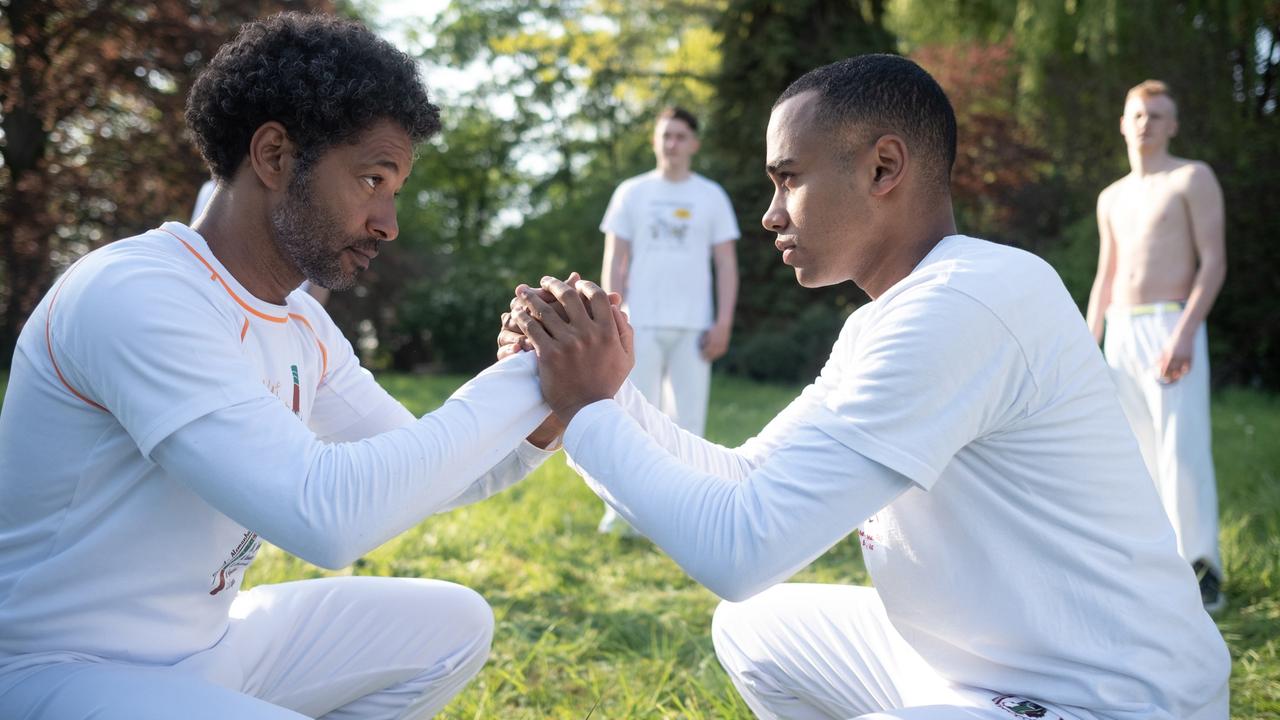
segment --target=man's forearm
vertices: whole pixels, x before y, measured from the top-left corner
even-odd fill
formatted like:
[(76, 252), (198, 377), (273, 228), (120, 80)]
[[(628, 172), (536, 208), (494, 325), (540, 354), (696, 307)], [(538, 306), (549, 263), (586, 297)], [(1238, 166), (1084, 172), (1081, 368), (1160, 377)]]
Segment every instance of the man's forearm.
[(739, 276), (736, 258), (736, 250), (732, 248), (715, 256), (716, 314), (715, 324), (726, 329), (732, 329), (735, 308), (739, 285)]
[(623, 239), (608, 233), (606, 239), (601, 278), (602, 288), (607, 292), (616, 292), (625, 300), (627, 289), (627, 278), (629, 267), (629, 243)]
[(517, 483), (534, 470), (553, 453), (527, 442), (521, 444), (460, 494), (436, 510), (437, 513), (444, 512), (480, 501), (499, 493)]
[(1105, 315), (1110, 303), (1110, 292), (1106, 284), (1096, 280), (1090, 295), (1086, 313), (1086, 321), (1090, 331), (1093, 335), (1096, 342), (1102, 343), (1105, 326)]
[(614, 267), (610, 272), (608, 276), (609, 287), (603, 288), (608, 292), (612, 292), (617, 293), (625, 302), (627, 295), (627, 273), (625, 268)]
[(912, 485), (907, 478), (832, 441), (817, 427), (800, 423), (791, 437), (796, 446), (782, 449), (769, 463), (751, 469), (744, 477), (701, 469), (665, 451), (623, 410), (610, 401), (590, 406), (566, 431), (566, 450), (584, 473), (587, 484), (698, 581), (725, 599), (739, 601), (791, 576)]
[[(321, 567), (339, 568), (429, 515), (451, 505), (465, 492), (474, 497), (503, 488), (522, 476), (522, 469), (504, 465), (504, 460), (545, 417), (548, 411), (539, 394), (534, 357), (515, 357), (492, 366), (459, 389), (442, 407), (403, 427), (355, 442), (325, 443), (318, 440), (270, 395), (211, 413), (183, 427), (156, 446), (153, 459), (219, 511), (278, 546)], [(542, 453), (526, 447), (520, 464), (532, 466)], [(235, 454), (219, 450), (226, 447), (237, 447)]]
[(1202, 263), (1196, 274), (1181, 318), (1175, 331), (1177, 337), (1186, 338), (1194, 335), (1205, 321), (1225, 281), (1225, 264), (1216, 261)]
[(736, 268), (730, 272), (717, 272), (716, 285), (716, 295), (717, 295), (715, 324), (727, 329), (732, 328), (738, 289), (738, 277)]

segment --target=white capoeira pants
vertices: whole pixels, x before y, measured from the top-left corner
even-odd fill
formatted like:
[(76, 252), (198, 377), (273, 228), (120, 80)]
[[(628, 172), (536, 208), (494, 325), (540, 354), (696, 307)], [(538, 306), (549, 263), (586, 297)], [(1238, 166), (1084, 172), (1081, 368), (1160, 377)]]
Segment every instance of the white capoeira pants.
[[(1093, 714), (1076, 711), (1070, 714), (1055, 706), (989, 689), (957, 685), (941, 677), (894, 629), (875, 590), (868, 587), (782, 583), (742, 603), (723, 602), (715, 612), (712, 634), (717, 657), (751, 710), (762, 720), (892, 720), (1010, 720), (1015, 717), (1040, 717), (1046, 720), (1092, 720)], [(1017, 708), (1031, 714), (1017, 715)]]
[(228, 720), (290, 720), (322, 717), (328, 720), (407, 720), (432, 717), (477, 674), (487, 659), (493, 628), (493, 614), (484, 600), (472, 590), (445, 581), (346, 576), (262, 586), (240, 593), (231, 606), (230, 628), (217, 644), (171, 665), (148, 665), (109, 661), (56, 662), (0, 672), (0, 718), (7, 720)]
[(1211, 449), (1207, 336), (1203, 325), (1197, 330), (1190, 371), (1175, 383), (1163, 384), (1158, 381), (1158, 362), (1182, 314), (1176, 302), (1132, 307), (1114, 307), (1107, 311), (1104, 348), (1124, 411), (1137, 438), (1143, 456), (1176, 534), (1179, 552), (1188, 562), (1205, 561), (1221, 578), (1222, 570), (1218, 541), (1218, 516), (1216, 482)]
[(699, 436), (704, 435), (710, 384), (710, 364), (702, 357), (700, 344), (704, 329), (636, 327), (635, 332), (635, 365), (630, 376), (631, 381), (646, 399), (683, 428)]
[[(699, 436), (704, 436), (710, 385), (711, 365), (702, 357), (700, 343), (704, 330), (680, 328), (635, 327), (635, 364), (630, 376), (631, 381), (646, 399), (683, 428)], [(600, 527), (603, 531), (618, 527), (624, 523), (614, 510), (606, 504)]]

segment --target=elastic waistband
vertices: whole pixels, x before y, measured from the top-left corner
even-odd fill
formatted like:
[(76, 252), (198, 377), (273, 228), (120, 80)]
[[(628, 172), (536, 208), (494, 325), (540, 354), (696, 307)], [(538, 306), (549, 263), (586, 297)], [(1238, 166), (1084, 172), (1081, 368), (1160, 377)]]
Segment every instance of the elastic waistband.
[(1128, 306), (1113, 306), (1107, 311), (1131, 317), (1180, 312), (1184, 309), (1184, 302), (1168, 301)]

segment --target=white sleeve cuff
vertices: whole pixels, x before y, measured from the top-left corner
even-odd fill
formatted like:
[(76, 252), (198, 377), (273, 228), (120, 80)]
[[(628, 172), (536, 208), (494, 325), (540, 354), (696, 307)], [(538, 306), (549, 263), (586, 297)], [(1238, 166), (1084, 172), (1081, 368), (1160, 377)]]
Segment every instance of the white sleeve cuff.
[(563, 437), (563, 446), (571, 456), (576, 456), (583, 452), (583, 439), (591, 426), (603, 419), (613, 415), (626, 415), (626, 413), (616, 400), (610, 398), (595, 402), (582, 408), (569, 423)]
[(563, 446), (563, 437), (558, 438), (546, 449), (540, 448), (525, 440), (516, 447), (515, 451), (521, 463), (530, 468), (537, 467), (556, 452)]

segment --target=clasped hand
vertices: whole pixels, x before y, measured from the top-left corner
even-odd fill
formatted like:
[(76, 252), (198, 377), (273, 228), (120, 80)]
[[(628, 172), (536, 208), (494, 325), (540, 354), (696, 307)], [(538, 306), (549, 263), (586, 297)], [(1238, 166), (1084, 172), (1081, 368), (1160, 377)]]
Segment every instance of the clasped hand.
[(634, 365), (633, 330), (618, 305), (620, 299), (574, 273), (564, 281), (545, 276), (537, 289), (522, 284), (517, 287), (510, 312), (503, 315), (503, 328), (498, 337), (499, 358), (525, 350), (532, 350), (538, 356), (538, 370), (543, 396), (560, 422), (566, 425), (582, 407), (616, 394)]
[(1177, 382), (1190, 371), (1193, 358), (1194, 336), (1190, 337), (1176, 337), (1165, 347), (1157, 361), (1156, 367), (1157, 379), (1161, 384), (1172, 384)]

